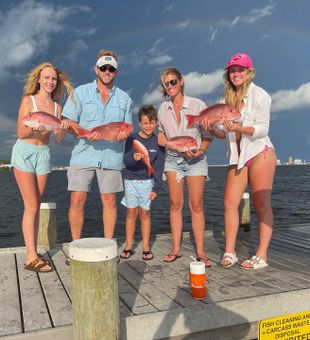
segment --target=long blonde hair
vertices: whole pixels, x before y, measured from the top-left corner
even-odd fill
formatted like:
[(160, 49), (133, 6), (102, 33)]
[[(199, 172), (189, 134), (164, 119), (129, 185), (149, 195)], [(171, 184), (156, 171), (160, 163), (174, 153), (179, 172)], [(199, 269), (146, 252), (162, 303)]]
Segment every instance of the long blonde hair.
[(236, 88), (234, 86), (231, 82), (229, 76), (229, 69), (225, 72), (223, 76), (224, 80), (224, 93), (225, 103), (230, 105), (234, 107), (239, 110), (241, 110), (243, 100), (247, 94), (250, 85), (255, 76), (255, 69), (253, 68), (249, 68), (248, 70), (246, 79), (242, 86), (242, 90), (240, 94), (237, 94)]
[(52, 64), (48, 62), (45, 62), (40, 64), (31, 70), (28, 75), (26, 82), (24, 86), (23, 96), (31, 95), (35, 95), (39, 91), (40, 87), (39, 80), (41, 72), (45, 68), (49, 67), (55, 70), (57, 74), (57, 83), (56, 87), (52, 93), (52, 98), (54, 102), (60, 103), (64, 96), (65, 88), (69, 96), (73, 99), (74, 95), (74, 90), (68, 76), (62, 71), (58, 69)]

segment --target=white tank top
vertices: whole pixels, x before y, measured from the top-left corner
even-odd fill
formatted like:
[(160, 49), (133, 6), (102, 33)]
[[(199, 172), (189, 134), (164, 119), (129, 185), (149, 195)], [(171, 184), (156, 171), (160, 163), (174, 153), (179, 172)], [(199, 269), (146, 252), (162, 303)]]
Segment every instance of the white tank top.
[[(37, 106), (33, 95), (30, 96), (33, 106), (33, 110), (34, 112), (38, 112), (39, 111)], [(54, 116), (58, 117), (57, 116), (57, 102), (54, 102), (55, 106), (54, 112)]]

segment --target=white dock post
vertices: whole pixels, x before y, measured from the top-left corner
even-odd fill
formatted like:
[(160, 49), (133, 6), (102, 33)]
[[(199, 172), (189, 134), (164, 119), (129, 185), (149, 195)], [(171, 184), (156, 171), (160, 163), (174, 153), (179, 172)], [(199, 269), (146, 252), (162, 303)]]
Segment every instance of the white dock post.
[(246, 193), (243, 193), (242, 199), (239, 206), (239, 227), (243, 227), (244, 229), (244, 231), (249, 231), (251, 230), (250, 225), (250, 197), (249, 193), (245, 192)]
[(38, 239), (38, 245), (42, 247), (46, 250), (51, 249), (57, 242), (57, 235), (56, 212), (56, 204), (54, 201), (49, 203), (41, 203), (40, 208), (39, 224)]
[(116, 340), (120, 339), (120, 327), (119, 304), (117, 270), (117, 245), (115, 240), (103, 238), (86, 238), (73, 241), (69, 244), (69, 253), (72, 285), (71, 292), (72, 297), (73, 325), (74, 340), (92, 340), (103, 339)]

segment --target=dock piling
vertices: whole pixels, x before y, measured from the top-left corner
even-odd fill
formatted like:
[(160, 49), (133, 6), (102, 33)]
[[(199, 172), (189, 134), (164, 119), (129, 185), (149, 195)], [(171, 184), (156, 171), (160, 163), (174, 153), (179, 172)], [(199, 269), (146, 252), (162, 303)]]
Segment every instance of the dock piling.
[(56, 211), (56, 202), (50, 202), (48, 203), (41, 203), (40, 208), (39, 224), (38, 239), (38, 245), (42, 247), (46, 250), (51, 249), (57, 242), (57, 234)]
[(69, 251), (71, 274), (71, 287), (73, 318), (73, 326), (74, 340), (84, 340), (107, 339), (116, 340), (120, 339), (120, 325), (117, 268), (117, 245), (115, 240), (103, 238), (85, 238), (73, 241), (69, 245)]
[(244, 192), (246, 193), (243, 193), (242, 199), (239, 206), (239, 227), (242, 227), (244, 230), (246, 232), (251, 230), (250, 223), (250, 196), (248, 192)]

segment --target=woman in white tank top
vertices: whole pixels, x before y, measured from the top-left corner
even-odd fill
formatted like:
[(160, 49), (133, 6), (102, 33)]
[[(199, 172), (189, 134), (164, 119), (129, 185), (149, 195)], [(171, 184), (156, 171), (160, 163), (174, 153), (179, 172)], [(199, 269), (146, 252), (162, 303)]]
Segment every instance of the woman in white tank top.
[[(48, 174), (51, 170), (50, 154), (48, 144), (51, 133), (42, 125), (35, 129), (23, 125), (22, 120), (24, 116), (33, 111), (43, 111), (59, 118), (61, 117), (61, 105), (59, 104), (64, 94), (64, 87), (72, 97), (73, 89), (66, 75), (50, 63), (42, 63), (33, 69), (28, 75), (24, 89), (23, 96), (19, 110), (18, 118), (17, 133), (18, 139), (13, 148), (11, 163), (14, 167), (14, 175), (23, 199), (24, 207), (22, 226), (26, 249), (26, 258), (24, 268), (30, 270), (40, 272), (49, 272), (53, 270), (50, 262), (37, 253), (37, 245), (38, 223), (40, 204), (46, 187)], [(55, 139), (57, 143), (63, 140), (66, 131), (60, 131), (55, 134)], [(65, 122), (62, 125), (62, 130), (68, 128)]]

